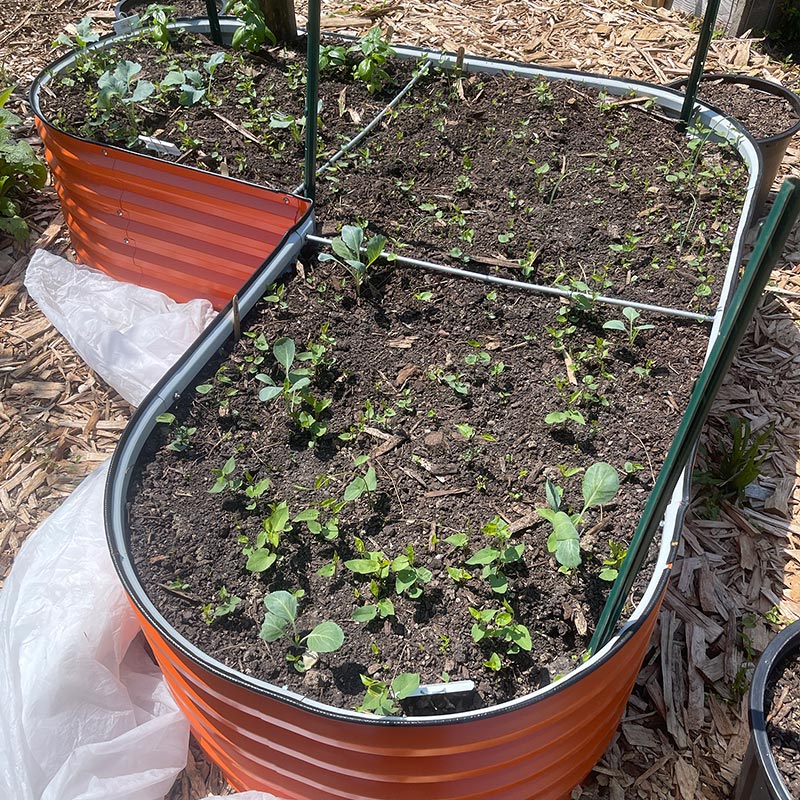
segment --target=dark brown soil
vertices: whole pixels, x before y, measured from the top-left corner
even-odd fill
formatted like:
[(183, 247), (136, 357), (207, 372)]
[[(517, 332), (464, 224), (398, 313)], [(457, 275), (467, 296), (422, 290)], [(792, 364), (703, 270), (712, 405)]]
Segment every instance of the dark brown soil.
[[(615, 313), (600, 305), (558, 323), (560, 304), (535, 294), (495, 289), (483, 282), (452, 279), (421, 270), (391, 267), (373, 277), (360, 300), (327, 263), (292, 281), (244, 322), (245, 337), (196, 382), (214, 387), (206, 394), (190, 392), (175, 405), (176, 422), (158, 426), (141, 460), (130, 497), (130, 528), (136, 568), (147, 591), (172, 625), (202, 649), (236, 669), (335, 705), (354, 708), (364, 695), (360, 674), (388, 681), (401, 672), (419, 672), (423, 683), (470, 678), (478, 688), (471, 705), (494, 704), (529, 692), (572, 669), (588, 644), (610, 584), (598, 578), (609, 544), (628, 542), (701, 364), (708, 328), (663, 317), (647, 318), (656, 328), (640, 333), (632, 347), (601, 327)], [(265, 344), (287, 335), (302, 349), (321, 343), (326, 349), (314, 377), (315, 394), (332, 400), (324, 415), (329, 432), (314, 446), (289, 420), (281, 400), (265, 407), (249, 365), (264, 355), (260, 369), (278, 376), (270, 352), (253, 347), (263, 333)], [(621, 477), (620, 493), (602, 511), (587, 511), (582, 537), (583, 563), (573, 575), (562, 575), (546, 547), (547, 527), (534, 510), (545, 505), (544, 477), (564, 488), (564, 504), (581, 511), (581, 475), (562, 475), (600, 461), (612, 463)], [(377, 476), (377, 491), (344, 506), (337, 539), (327, 543), (298, 522), (281, 540), (278, 563), (259, 577), (246, 571), (243, 542), (255, 539), (271, 503), (286, 502), (292, 515), (341, 494), (353, 478), (367, 470), (353, 459), (369, 454)], [(304, 590), (298, 624), (304, 634), (323, 619), (332, 619), (346, 631), (345, 645), (302, 676), (286, 662), (290, 641), (266, 644), (257, 636), (264, 617), (264, 595), (277, 590)], [(379, 590), (394, 602), (395, 616), (363, 624), (353, 621), (350, 614), (371, 599), (369, 581), (342, 566), (357, 556), (359, 539), (365, 549), (396, 557), (412, 546), (415, 564), (433, 573), (419, 600), (396, 594), (392, 577)], [(513, 527), (512, 544), (524, 544), (523, 560), (506, 568), (508, 594), (496, 595), (467, 558), (494, 541), (481, 530), (498, 515)], [(500, 610), (503, 596), (533, 637), (532, 652), (505, 656), (502, 644), (475, 644), (469, 607)], [(597, 400), (578, 404), (588, 424), (545, 425), (545, 414), (566, 408), (571, 390), (563, 352), (554, 351), (550, 329), (574, 326), (567, 338), (580, 382), (584, 371), (598, 376)], [(213, 473), (234, 456), (236, 477), (270, 478), (270, 489), (249, 512), (241, 490), (210, 495)], [(204, 625), (200, 611), (223, 588), (244, 601), (233, 616)], [(179, 454), (166, 449), (179, 425), (197, 429), (187, 450)], [(587, 354), (605, 333), (609, 349), (602, 365)], [(502, 656), (505, 668), (495, 673), (483, 665), (494, 650)], [(459, 586), (445, 568), (466, 568), (472, 577)], [(443, 541), (456, 532), (468, 534), (463, 549)], [(653, 361), (650, 377), (638, 378), (632, 368)], [(334, 577), (320, 577), (318, 569), (335, 562)], [(460, 394), (446, 382), (456, 376), (468, 393)]]
[(793, 652), (787, 657), (775, 672), (772, 680), (768, 683), (765, 697), (766, 729), (772, 753), (790, 796), (800, 799), (800, 707), (797, 702), (800, 695), (800, 652)]
[[(164, 4), (175, 9), (175, 11), (171, 16), (176, 18), (185, 17), (206, 17), (208, 12), (205, 0), (175, 0)], [(134, 0), (125, 6), (124, 12), (128, 17), (137, 14), (142, 15), (151, 4), (151, 0)], [(216, 5), (218, 10), (221, 10), (224, 4), (221, 0), (217, 0)]]
[(798, 117), (792, 106), (786, 99), (747, 85), (716, 80), (718, 81), (701, 81), (698, 97), (740, 121), (755, 138), (763, 138), (782, 133), (798, 122)]
[[(143, 66), (139, 77), (158, 85), (171, 69), (194, 69), (205, 75), (203, 64), (221, 49), (205, 38), (187, 34), (175, 38), (167, 54), (155, 48), (148, 38), (130, 39), (109, 50), (95, 52), (91, 69), (76, 71), (52, 81), (55, 92), (41, 95), (43, 112), (63, 130), (153, 155), (136, 137), (141, 133), (176, 145), (182, 154), (167, 159), (289, 191), (302, 183), (304, 148), (303, 119), (305, 98), (305, 53), (302, 41), (295, 50), (271, 49), (254, 54), (226, 49), (227, 59), (216, 68), (209, 94), (211, 101), (189, 106), (179, 105), (180, 91), (156, 92), (143, 103), (115, 108), (105, 115), (97, 109), (97, 78), (106, 70), (113, 71), (123, 59)], [(320, 82), (321, 119), (318, 142), (320, 163), (331, 156), (377, 114), (410, 78), (414, 64), (402, 61), (388, 67), (391, 79), (384, 89), (372, 96), (362, 83), (351, 80), (349, 72), (353, 65), (352, 58), (347, 66), (322, 74)], [(298, 121), (288, 127), (275, 127), (275, 113)], [(128, 109), (135, 108), (136, 128), (131, 125)]]
[(327, 172), (318, 189), (318, 215), (332, 231), (338, 221), (368, 220), (370, 230), (388, 236), (399, 254), (474, 269), (496, 267), (507, 276), (568, 287), (581, 280), (590, 291), (643, 302), (707, 311), (716, 307), (723, 273), (743, 195), (743, 168), (728, 150), (700, 139), (687, 146), (686, 138), (645, 109), (618, 103), (587, 88), (563, 81), (548, 84), (507, 76), (472, 76), (463, 80), (444, 75), (416, 90), (409, 106), (339, 167)]

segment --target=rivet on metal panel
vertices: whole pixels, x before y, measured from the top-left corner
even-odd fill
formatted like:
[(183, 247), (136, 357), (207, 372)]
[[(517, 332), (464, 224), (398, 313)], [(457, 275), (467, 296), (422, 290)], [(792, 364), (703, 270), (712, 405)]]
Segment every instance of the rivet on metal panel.
[(118, 209), (117, 212), (117, 216), (123, 216), (123, 211), (120, 209)]
[(108, 152), (105, 148), (104, 150), (103, 148), (102, 153), (104, 156), (108, 156)]
[(126, 236), (123, 240), (123, 243), (128, 244), (129, 242), (129, 240)]
[(283, 199), (283, 203), (288, 205), (289, 203), (289, 199), (288, 197), (284, 197)]

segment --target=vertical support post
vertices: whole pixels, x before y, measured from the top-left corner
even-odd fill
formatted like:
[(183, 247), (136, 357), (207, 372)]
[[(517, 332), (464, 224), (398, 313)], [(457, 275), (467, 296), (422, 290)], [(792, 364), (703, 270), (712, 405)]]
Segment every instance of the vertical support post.
[(206, 0), (207, 15), (210, 23), (210, 30), (213, 41), (219, 46), (223, 45), (219, 20), (218, 9), (217, 11), (216, 0)]
[(307, 77), (305, 115), (306, 120), (305, 127), (306, 140), (305, 151), (304, 182), (304, 195), (313, 201), (315, 197), (317, 125), (319, 65), (320, 15), (320, 0), (308, 0), (308, 19), (306, 28), (307, 36)]
[(708, 0), (692, 67), (685, 91), (685, 95), (678, 126), (679, 130), (685, 130), (688, 126), (696, 98), (698, 86), (701, 79), (721, 0)]

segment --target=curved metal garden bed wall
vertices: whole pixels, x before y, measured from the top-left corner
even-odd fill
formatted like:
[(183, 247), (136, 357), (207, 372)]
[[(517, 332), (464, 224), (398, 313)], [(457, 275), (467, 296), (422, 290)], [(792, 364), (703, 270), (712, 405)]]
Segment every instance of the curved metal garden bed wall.
[[(562, 680), (516, 700), (484, 710), (437, 717), (387, 719), (331, 707), (241, 674), (212, 659), (181, 637), (167, 622), (143, 591), (129, 553), (125, 506), (131, 470), (156, 420), (192, 382), (197, 371), (232, 334), (231, 314), (221, 316), (144, 402), (119, 444), (110, 471), (106, 499), (106, 523), (113, 559), (155, 654), (201, 745), (236, 787), (270, 790), (290, 799), (356, 798), (375, 800), (413, 800), (426, 795), (442, 800), (477, 798), (511, 800), (563, 798), (585, 777), (607, 746), (617, 726), (653, 630), (670, 571), (687, 497), (689, 474), (685, 471), (665, 516), (657, 564), (644, 595), (627, 622), (607, 645)], [(735, 122), (706, 109), (700, 113), (704, 124), (735, 144), (751, 170), (748, 192), (710, 339), (716, 338), (724, 308), (733, 291), (760, 170), (759, 154), (752, 141)], [(640, 83), (480, 59), (465, 59), (466, 68), (492, 72), (513, 71), (532, 78), (571, 79), (621, 95), (633, 90), (652, 97), (673, 114), (680, 109), (682, 96), (669, 90)], [(245, 314), (281, 270), (292, 264), (278, 255), (254, 278), (239, 302)], [(398, 47), (401, 55), (448, 61), (443, 55)]]

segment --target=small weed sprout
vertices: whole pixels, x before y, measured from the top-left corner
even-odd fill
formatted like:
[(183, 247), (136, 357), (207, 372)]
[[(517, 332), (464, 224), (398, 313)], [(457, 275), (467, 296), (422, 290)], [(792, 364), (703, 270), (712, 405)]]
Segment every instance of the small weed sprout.
[(604, 505), (613, 499), (619, 488), (619, 477), (614, 467), (605, 462), (596, 462), (586, 470), (582, 483), (583, 509), (577, 514), (569, 515), (561, 510), (563, 491), (546, 478), (545, 491), (549, 507), (537, 509), (537, 513), (551, 524), (553, 529), (547, 541), (548, 551), (554, 554), (559, 566), (559, 572), (569, 574), (581, 565), (580, 538), (576, 526), (582, 523), (585, 512), (590, 508)]
[(505, 566), (519, 561), (524, 551), (524, 543), (513, 545), (508, 544), (511, 534), (507, 522), (496, 516), (482, 527), (482, 531), (485, 535), (495, 538), (496, 545), (483, 548), (466, 561), (467, 566), (482, 566), (482, 577), (488, 581), (493, 591), (499, 594), (505, 594), (508, 589), (508, 580), (501, 570)]
[(714, 475), (701, 476), (701, 482), (720, 487), (734, 495), (741, 501), (747, 486), (758, 478), (762, 464), (769, 454), (769, 449), (765, 447), (772, 436), (775, 426), (771, 424), (757, 434), (753, 434), (749, 420), (734, 416), (730, 416), (727, 421), (731, 445), (723, 444), (718, 457), (715, 461), (718, 465)]
[(380, 256), (387, 241), (383, 235), (375, 235), (367, 242), (365, 255), (363, 257), (361, 251), (365, 236), (364, 230), (361, 226), (349, 225), (344, 225), (340, 236), (333, 239), (331, 245), (336, 255), (323, 253), (318, 256), (320, 261), (336, 261), (346, 268), (353, 278), (357, 295), (361, 295), (361, 287), (367, 278), (369, 270)]
[(366, 688), (365, 696), (360, 706), (356, 707), (357, 711), (373, 713), (382, 716), (398, 715), (400, 709), (395, 702), (402, 700), (414, 693), (420, 686), (420, 676), (415, 673), (401, 673), (392, 680), (391, 684), (361, 674), (361, 680)]
[[(196, 433), (196, 427), (189, 427), (185, 425), (179, 425), (173, 432), (173, 439), (165, 446), (168, 450), (179, 453), (184, 451), (189, 448), (191, 436)], [(171, 413), (164, 413), (156, 417), (156, 422), (164, 424), (171, 425), (175, 422), (175, 415)]]
[(269, 643), (279, 640), (290, 631), (295, 649), (301, 651), (287, 654), (287, 659), (299, 673), (305, 672), (316, 664), (319, 654), (333, 652), (339, 649), (344, 641), (344, 634), (340, 626), (332, 621), (324, 621), (315, 626), (309, 633), (301, 636), (296, 624), (298, 610), (297, 601), (303, 594), (302, 590), (292, 593), (281, 590), (272, 592), (263, 599), (267, 610), (259, 637)]
[(231, 456), (224, 464), (221, 468), (212, 468), (212, 473), (216, 478), (215, 482), (208, 491), (209, 493), (216, 494), (227, 491), (234, 492), (238, 491), (242, 487), (243, 481), (241, 478), (236, 478), (232, 477), (236, 467), (235, 457)]
[(619, 571), (627, 555), (627, 548), (617, 544), (609, 538), (609, 545), (610, 555), (603, 560), (603, 568), (598, 576), (602, 580), (612, 582), (618, 577)]
[(641, 315), (639, 311), (632, 307), (627, 306), (622, 309), (623, 320), (616, 319), (608, 321), (603, 324), (603, 329), (610, 330), (621, 331), (627, 335), (629, 347), (633, 347), (636, 339), (639, 333), (646, 330), (654, 329), (655, 326), (651, 324), (636, 324)]
[(218, 604), (210, 603), (206, 605), (201, 609), (203, 620), (206, 624), (210, 625), (217, 620), (226, 617), (231, 616), (242, 603), (242, 599), (229, 593), (228, 589), (223, 585), (217, 593)]
[[(513, 609), (507, 601), (503, 600), (502, 609), (479, 609), (469, 606), (469, 612), (475, 620), (471, 629), (472, 638), (477, 644), (488, 639), (501, 642), (507, 655), (516, 655), (522, 650), (528, 652), (532, 649), (532, 642), (529, 628), (519, 623), (515, 622)], [(502, 666), (501, 657), (494, 651), (491, 656), (484, 664), (489, 670), (498, 671)]]

